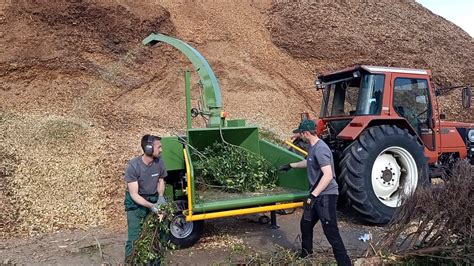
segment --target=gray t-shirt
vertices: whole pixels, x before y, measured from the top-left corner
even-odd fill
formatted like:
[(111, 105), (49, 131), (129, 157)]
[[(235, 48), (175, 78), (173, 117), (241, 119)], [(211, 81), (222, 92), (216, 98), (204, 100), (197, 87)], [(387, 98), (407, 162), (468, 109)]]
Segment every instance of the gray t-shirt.
[(324, 141), (320, 140), (314, 145), (310, 147), (309, 153), (307, 157), (307, 171), (310, 185), (310, 189), (313, 188), (314, 184), (318, 182), (323, 175), (321, 168), (327, 165), (331, 165), (332, 172), (333, 174), (333, 178), (326, 188), (322, 191), (320, 195), (338, 195), (338, 187), (337, 183), (335, 179), (335, 170), (333, 158), (332, 153), (330, 149)]
[(159, 178), (166, 178), (168, 174), (165, 167), (164, 162), (161, 158), (155, 158), (153, 162), (149, 165), (146, 165), (143, 161), (141, 156), (138, 156), (130, 160), (125, 171), (125, 182), (128, 183), (138, 181), (139, 193), (141, 195), (152, 195), (157, 193), (157, 186)]

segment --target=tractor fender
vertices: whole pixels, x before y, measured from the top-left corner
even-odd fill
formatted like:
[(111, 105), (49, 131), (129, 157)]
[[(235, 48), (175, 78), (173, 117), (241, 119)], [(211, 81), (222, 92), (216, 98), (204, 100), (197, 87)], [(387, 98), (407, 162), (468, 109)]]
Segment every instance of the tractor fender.
[(407, 119), (393, 117), (367, 116), (360, 116), (355, 118), (338, 134), (338, 138), (343, 140), (352, 141), (356, 140), (363, 131), (368, 128), (373, 126), (386, 125), (394, 125), (402, 129), (407, 129), (412, 136), (416, 136), (419, 143), (423, 144), (421, 139), (413, 128), (406, 120)]

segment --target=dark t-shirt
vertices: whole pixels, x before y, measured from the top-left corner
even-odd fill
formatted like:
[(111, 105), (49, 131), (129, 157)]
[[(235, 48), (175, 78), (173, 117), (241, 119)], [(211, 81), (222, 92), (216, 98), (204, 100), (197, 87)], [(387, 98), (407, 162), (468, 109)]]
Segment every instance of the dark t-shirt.
[(141, 195), (152, 195), (157, 193), (157, 189), (158, 179), (167, 177), (167, 172), (165, 167), (164, 162), (161, 158), (155, 158), (153, 162), (149, 165), (147, 165), (142, 161), (142, 156), (138, 156), (130, 160), (125, 171), (125, 182), (128, 183), (138, 181), (138, 185), (139, 189), (138, 193)]
[(322, 191), (320, 195), (327, 195), (331, 194), (334, 195), (338, 195), (338, 187), (337, 183), (335, 179), (335, 171), (333, 158), (332, 153), (330, 149), (324, 141), (320, 140), (314, 145), (310, 147), (309, 153), (307, 157), (307, 171), (310, 185), (310, 189), (313, 188), (314, 184), (318, 182), (323, 175), (321, 168), (327, 165), (331, 165), (332, 172), (333, 174), (333, 178), (326, 188)]

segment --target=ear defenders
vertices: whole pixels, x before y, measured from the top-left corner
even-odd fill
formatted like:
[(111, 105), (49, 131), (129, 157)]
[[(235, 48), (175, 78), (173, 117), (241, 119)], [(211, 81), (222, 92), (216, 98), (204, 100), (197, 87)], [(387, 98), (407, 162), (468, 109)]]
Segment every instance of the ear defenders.
[(154, 139), (150, 134), (147, 139), (146, 145), (145, 145), (143, 149), (145, 154), (148, 156), (153, 156), (153, 143)]

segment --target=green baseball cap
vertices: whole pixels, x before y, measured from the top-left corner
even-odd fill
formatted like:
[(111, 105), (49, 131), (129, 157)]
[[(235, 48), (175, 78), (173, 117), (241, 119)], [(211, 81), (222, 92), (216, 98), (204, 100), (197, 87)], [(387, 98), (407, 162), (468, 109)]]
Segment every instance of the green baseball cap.
[(304, 120), (299, 124), (298, 128), (294, 129), (293, 132), (294, 133), (300, 133), (306, 131), (314, 131), (316, 130), (316, 126), (314, 121), (312, 120)]

